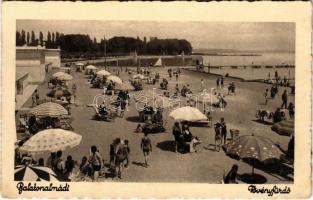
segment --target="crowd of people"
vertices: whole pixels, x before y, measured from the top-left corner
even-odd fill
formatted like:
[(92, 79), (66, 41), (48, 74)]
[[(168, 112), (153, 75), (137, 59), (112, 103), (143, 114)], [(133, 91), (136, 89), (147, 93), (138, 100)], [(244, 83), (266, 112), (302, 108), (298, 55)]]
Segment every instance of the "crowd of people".
[[(28, 154), (21, 154), (16, 148), (16, 165), (30, 162), (39, 166), (45, 166), (49, 167), (56, 173), (66, 178), (73, 180), (78, 177), (82, 180), (89, 180), (98, 181), (99, 177), (107, 176), (108, 173), (117, 178), (121, 179), (123, 170), (129, 168), (130, 164), (130, 152), (129, 141), (126, 139), (115, 138), (110, 145), (109, 156), (109, 161), (105, 160), (103, 155), (97, 146), (92, 145), (88, 156), (83, 156), (80, 161), (75, 161), (70, 154), (64, 160), (62, 156), (62, 151), (54, 152), (50, 154), (46, 161), (42, 158), (36, 161)], [(157, 124), (163, 126), (163, 110), (154, 108), (146, 105), (139, 117), (145, 125), (138, 124), (135, 132), (143, 132), (139, 148), (142, 151), (145, 168), (150, 166), (149, 160), (152, 150), (152, 142), (147, 127)], [(175, 122), (172, 129), (174, 152), (191, 153), (197, 153), (197, 146), (202, 142), (197, 135), (192, 134), (188, 122)], [(215, 151), (220, 151), (222, 145), (227, 143), (228, 130), (225, 119), (222, 117), (219, 121), (214, 124), (215, 139)], [(90, 71), (91, 79), (91, 84), (95, 87), (104, 89), (104, 94), (114, 89), (115, 83), (107, 80), (105, 76), (99, 77), (94, 71)], [(117, 101), (113, 103), (119, 116), (123, 118), (123, 114), (129, 104), (130, 97), (128, 91), (120, 91), (117, 95)], [(288, 95), (286, 89), (282, 95), (282, 106), (274, 114), (274, 123), (282, 120), (280, 109), (283, 108), (288, 109), (290, 118), (294, 118), (294, 105), (290, 102), (288, 106)], [(180, 90), (178, 83), (175, 84), (174, 95), (187, 97), (193, 93), (189, 84), (184, 84)], [(228, 174), (224, 178), (224, 183), (236, 183), (238, 166), (234, 165)], [(170, 68), (167, 70), (170, 81), (174, 75), (177, 82), (181, 73), (180, 69), (174, 69)], [(38, 125), (35, 117), (31, 117), (28, 122), (32, 135), (39, 131), (35, 129)], [(45, 128), (53, 128), (58, 127), (58, 118), (49, 118), (45, 124)], [(225, 97), (221, 92), (214, 93), (219, 100), (221, 107), (225, 108), (227, 104)], [(108, 115), (109, 110), (104, 102), (97, 107), (101, 115)], [(223, 76), (219, 76), (216, 81), (216, 88), (220, 89), (224, 88), (225, 81)], [(161, 89), (168, 91), (169, 81), (164, 77), (160, 84)], [(228, 88), (228, 95), (231, 93), (235, 94), (236, 87), (234, 82), (230, 82)], [(271, 98), (275, 98), (278, 91), (277, 85), (273, 85), (270, 91)], [(37, 105), (39, 100), (39, 95), (36, 89), (33, 95), (33, 105)], [(136, 72), (152, 78), (152, 73), (145, 69)], [(200, 87), (200, 91), (205, 91), (205, 82), (201, 78)], [(160, 73), (155, 73), (154, 81), (160, 80)], [(267, 103), (269, 89), (267, 89), (264, 95)], [(211, 112), (206, 112), (208, 119), (212, 120)], [(76, 95), (77, 86), (74, 84), (72, 89)], [(19, 146), (23, 145), (20, 142)]]

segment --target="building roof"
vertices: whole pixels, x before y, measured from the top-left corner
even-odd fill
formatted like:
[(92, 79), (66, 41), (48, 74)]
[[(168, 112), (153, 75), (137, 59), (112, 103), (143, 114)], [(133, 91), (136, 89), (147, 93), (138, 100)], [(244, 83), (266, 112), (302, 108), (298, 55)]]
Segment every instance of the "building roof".
[(38, 50), (36, 49), (40, 50), (45, 49), (45, 47), (39, 46), (18, 46), (17, 45), (16, 50)]
[(198, 60), (203, 61), (203, 56), (199, 55), (192, 55), (192, 60)]

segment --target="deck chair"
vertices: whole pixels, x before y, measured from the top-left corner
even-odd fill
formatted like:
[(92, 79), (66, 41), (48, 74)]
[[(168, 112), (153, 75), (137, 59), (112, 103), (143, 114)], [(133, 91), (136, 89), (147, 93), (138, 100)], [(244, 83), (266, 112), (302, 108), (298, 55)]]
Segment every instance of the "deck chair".
[(64, 129), (65, 130), (74, 130), (74, 129), (68, 121), (64, 120), (60, 120), (60, 128)]
[(95, 111), (97, 116), (100, 117), (101, 117), (101, 116), (97, 107), (95, 106), (93, 106), (93, 107)]

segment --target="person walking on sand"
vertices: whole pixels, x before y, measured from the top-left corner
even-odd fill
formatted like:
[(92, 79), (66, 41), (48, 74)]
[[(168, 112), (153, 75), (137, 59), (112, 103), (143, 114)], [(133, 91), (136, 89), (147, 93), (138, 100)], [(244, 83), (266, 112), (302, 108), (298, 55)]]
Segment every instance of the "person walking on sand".
[(268, 89), (267, 87), (264, 93), (265, 103), (265, 105), (267, 105), (268, 99)]
[(288, 96), (287, 91), (288, 90), (284, 90), (283, 94), (282, 95), (282, 102), (283, 102), (281, 106), (281, 108), (283, 108), (287, 109)]
[(216, 81), (216, 85), (217, 89), (219, 88), (220, 84), (220, 80), (219, 77)]
[(145, 161), (145, 167), (148, 167), (149, 165), (148, 163), (149, 153), (152, 152), (152, 147), (150, 137), (149, 139), (148, 134), (145, 130), (144, 135), (144, 136), (141, 141), (141, 148), (143, 152)]
[(224, 79), (222, 75), (221, 78), (220, 83), (222, 89), (224, 86)]
[(201, 79), (201, 86), (200, 91), (202, 92), (204, 89), (204, 81), (205, 80)]
[(223, 144), (225, 144), (227, 139), (227, 128), (226, 123), (223, 117), (222, 117), (220, 121), (221, 134), (222, 138)]
[[(216, 122), (218, 123), (214, 124), (215, 136), (215, 143), (214, 150), (219, 152), (222, 144), (221, 132), (220, 127), (221, 127), (220, 123)], [(218, 146), (218, 151), (217, 149)]]

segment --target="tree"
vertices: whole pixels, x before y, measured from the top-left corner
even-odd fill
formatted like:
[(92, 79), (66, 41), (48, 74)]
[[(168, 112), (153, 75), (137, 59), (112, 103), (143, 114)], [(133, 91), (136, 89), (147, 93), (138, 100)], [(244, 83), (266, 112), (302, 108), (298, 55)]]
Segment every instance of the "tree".
[(56, 32), (55, 43), (56, 46), (59, 46), (60, 44), (60, 36), (59, 32)]
[(26, 31), (22, 30), (21, 37), (21, 46), (25, 45), (26, 43), (26, 37), (25, 32)]
[(35, 34), (33, 30), (31, 33), (31, 46), (37, 46), (36, 41)]
[(18, 31), (16, 31), (16, 46), (22, 46), (21, 39), (21, 33)]
[(52, 42), (51, 40), (52, 44), (52, 47), (55, 47), (56, 45), (55, 37), (55, 33), (53, 31), (52, 36)]
[(83, 52), (87, 52), (91, 50), (92, 42), (92, 41), (88, 35), (74, 34), (68, 34), (70, 35), (66, 35), (62, 36), (62, 40), (60, 37), (60, 45), (62, 50), (69, 52), (78, 52), (82, 53)]
[(43, 34), (40, 30), (39, 37), (39, 41), (41, 46), (43, 46)]
[(28, 47), (30, 44), (30, 35), (28, 31), (27, 33), (27, 38), (26, 43)]
[(46, 45), (46, 48), (51, 48), (52, 47), (51, 34), (48, 30)]

